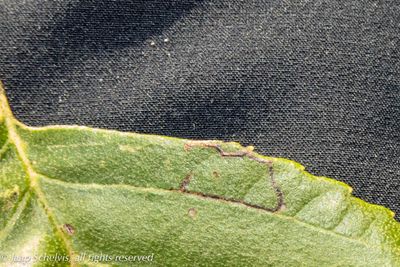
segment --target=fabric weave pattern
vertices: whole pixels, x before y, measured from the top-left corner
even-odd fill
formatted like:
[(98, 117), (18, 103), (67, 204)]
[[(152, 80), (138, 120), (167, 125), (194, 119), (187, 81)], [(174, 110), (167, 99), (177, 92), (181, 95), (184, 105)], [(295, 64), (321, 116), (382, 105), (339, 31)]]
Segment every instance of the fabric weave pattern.
[(234, 140), (246, 145), (255, 145), (258, 152), (272, 156), (290, 158), (303, 164), (312, 174), (328, 176), (345, 182), (354, 187), (354, 194), (369, 202), (383, 205), (400, 214), (400, 18), (400, 5), (398, 1), (351, 0), (347, 1), (264, 1), (260, 0), (172, 1), (159, 0), (139, 1), (80, 1), (76, 0), (40, 1), (3, 0), (0, 4), (0, 26), (2, 37), (0, 44), (0, 79), (4, 80), (15, 115), (28, 125), (77, 124), (145, 133), (153, 133), (188, 138)]

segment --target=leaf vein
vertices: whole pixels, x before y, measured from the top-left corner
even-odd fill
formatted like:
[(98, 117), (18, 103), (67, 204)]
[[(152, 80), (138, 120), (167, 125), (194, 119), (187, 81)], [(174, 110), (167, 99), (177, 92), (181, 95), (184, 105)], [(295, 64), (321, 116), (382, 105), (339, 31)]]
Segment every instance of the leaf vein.
[[(196, 198), (206, 199), (210, 201), (216, 201), (221, 202), (216, 199), (208, 198), (204, 198), (196, 194), (186, 193), (179, 190), (180, 189), (172, 190), (159, 188), (147, 187), (142, 187), (129, 184), (102, 184), (92, 183), (88, 184), (76, 183), (65, 181), (50, 177), (42, 173), (38, 173), (42, 179), (45, 179), (52, 183), (67, 187), (74, 188), (77, 186), (80, 188), (84, 187), (90, 189), (103, 189), (108, 187), (111, 188), (119, 188), (129, 190), (135, 190), (145, 192), (149, 192), (178, 194), (182, 194), (189, 195)], [(352, 238), (343, 234), (338, 233), (334, 231), (328, 229), (317, 227), (314, 225), (298, 219), (298, 218), (285, 215), (264, 210), (265, 209), (258, 209), (237, 203), (225, 201), (223, 203), (237, 207), (245, 207), (274, 216), (279, 217), (280, 219), (293, 222), (321, 233), (336, 236), (345, 239), (350, 242), (356, 243), (364, 246), (367, 248), (375, 249), (381, 251), (380, 247), (366, 242), (364, 240)]]
[(13, 214), (11, 218), (7, 223), (5, 227), (0, 231), (0, 244), (4, 241), (7, 236), (13, 229), (17, 221), (18, 220), (25, 209), (30, 198), (31, 194), (27, 191), (25, 191), (21, 201), (19, 201), (14, 213)]
[(8, 138), (0, 150), (0, 159), (3, 155), (4, 154), (5, 154), (9, 148), (10, 141)]

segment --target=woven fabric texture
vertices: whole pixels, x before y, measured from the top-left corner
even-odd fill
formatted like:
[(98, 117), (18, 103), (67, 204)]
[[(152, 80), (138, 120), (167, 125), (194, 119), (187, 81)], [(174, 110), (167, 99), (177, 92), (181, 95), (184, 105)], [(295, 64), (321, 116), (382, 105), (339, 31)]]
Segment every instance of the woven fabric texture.
[(176, 1), (162, 0), (130, 1), (60, 0), (56, 1), (36, 0), (1, 0), (0, 5), (0, 77), (5, 83), (12, 107), (17, 117), (27, 125), (77, 124), (112, 129), (199, 139), (217, 139), (238, 141), (245, 145), (255, 145), (257, 151), (272, 156), (289, 158), (302, 163), (310, 173), (334, 178), (352, 185), (355, 195), (369, 202), (386, 206), (400, 214), (400, 1), (351, 0), (347, 1), (288, 1), (254, 0)]

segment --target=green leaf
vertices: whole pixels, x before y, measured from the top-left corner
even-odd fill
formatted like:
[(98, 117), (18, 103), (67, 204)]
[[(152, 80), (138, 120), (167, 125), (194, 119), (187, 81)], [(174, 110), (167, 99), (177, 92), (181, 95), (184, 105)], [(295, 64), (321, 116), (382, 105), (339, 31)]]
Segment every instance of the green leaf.
[(193, 141), (168, 137), (94, 129), (81, 126), (50, 126), (39, 128), (27, 127), (13, 118), (2, 89), (0, 103), (0, 264), (7, 266), (17, 265), (18, 261), (26, 261), (29, 265), (46, 266), (128, 266), (147, 263), (157, 266), (400, 266), (400, 224), (393, 219), (393, 213), (386, 208), (366, 203), (352, 196), (350, 187), (340, 182), (324, 177), (316, 177), (304, 171), (302, 166), (292, 161), (262, 156), (236, 143), (226, 143), (218, 141)]

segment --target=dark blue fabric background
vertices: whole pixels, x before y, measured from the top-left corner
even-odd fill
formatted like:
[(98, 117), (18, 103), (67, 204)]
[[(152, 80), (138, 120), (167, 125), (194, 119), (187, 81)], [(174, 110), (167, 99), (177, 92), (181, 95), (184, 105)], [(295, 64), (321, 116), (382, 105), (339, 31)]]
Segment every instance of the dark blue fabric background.
[(254, 144), (258, 151), (268, 155), (293, 159), (303, 164), (314, 174), (332, 177), (350, 184), (354, 189), (354, 194), (370, 202), (386, 206), (400, 214), (400, 17), (400, 1), (351, 0), (347, 1), (230, 1), (165, 1), (160, 0), (140, 1), (83, 1), (3, 0), (0, 5), (0, 78), (4, 80), (11, 103), (17, 117), (28, 125), (78, 124), (113, 129), (200, 139), (218, 139), (239, 141), (245, 145)]

